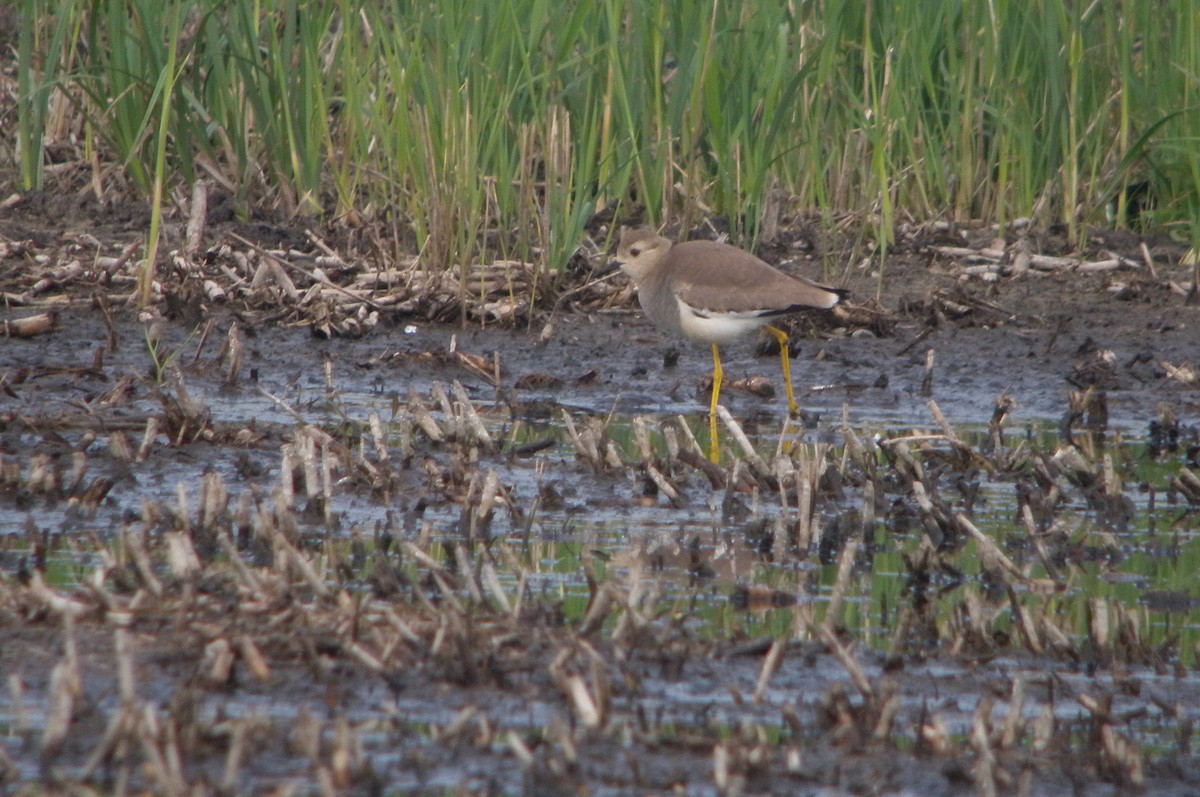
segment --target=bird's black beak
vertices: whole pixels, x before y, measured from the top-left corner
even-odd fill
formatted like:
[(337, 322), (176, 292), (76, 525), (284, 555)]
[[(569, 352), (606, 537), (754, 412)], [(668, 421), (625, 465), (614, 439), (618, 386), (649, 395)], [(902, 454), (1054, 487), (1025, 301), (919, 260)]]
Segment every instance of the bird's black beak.
[(615, 259), (611, 259), (607, 264), (599, 269), (594, 275), (594, 279), (604, 279), (620, 269), (620, 263)]

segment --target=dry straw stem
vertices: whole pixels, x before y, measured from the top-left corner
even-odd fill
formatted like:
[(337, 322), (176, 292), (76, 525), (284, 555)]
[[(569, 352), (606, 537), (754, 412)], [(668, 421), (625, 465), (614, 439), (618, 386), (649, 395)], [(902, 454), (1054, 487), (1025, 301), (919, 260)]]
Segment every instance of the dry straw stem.
[(998, 567), (1013, 581), (1017, 583), (1023, 583), (1027, 581), (1027, 576), (1021, 569), (1017, 567), (1007, 555), (1003, 553), (992, 539), (981, 531), (963, 513), (956, 513), (954, 517), (955, 523), (977, 543), (985, 567)]
[(839, 557), (837, 576), (831, 592), (830, 599), (822, 628), (826, 631), (833, 632), (841, 623), (842, 605), (850, 585), (850, 581), (861, 539), (856, 533), (848, 538)]
[(57, 322), (58, 312), (50, 311), (17, 319), (6, 319), (3, 323), (4, 337), (10, 338), (15, 337), (27, 338), (49, 333), (55, 329)]
[(729, 431), (739, 448), (744, 459), (750, 466), (757, 476), (768, 481), (774, 481), (773, 471), (754, 447), (738, 422), (733, 417), (725, 406), (718, 404), (716, 409), (718, 417)]
[(850, 650), (839, 641), (833, 631), (822, 625), (812, 629), (831, 654), (836, 658), (849, 675), (854, 686), (865, 701), (872, 702), (875, 696), (875, 690)]

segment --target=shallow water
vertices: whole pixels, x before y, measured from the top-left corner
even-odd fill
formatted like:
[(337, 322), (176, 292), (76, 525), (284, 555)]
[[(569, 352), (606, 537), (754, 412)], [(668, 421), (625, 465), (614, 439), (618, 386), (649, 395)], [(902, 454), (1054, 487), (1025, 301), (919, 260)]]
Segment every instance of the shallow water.
[[(722, 509), (727, 496), (694, 474), (682, 473), (680, 506), (647, 493), (637, 462), (633, 416), (641, 417), (656, 453), (664, 450), (662, 428), (682, 415), (703, 446), (708, 434), (702, 387), (690, 390), (708, 366), (698, 352), (685, 350), (681, 366), (667, 368), (652, 363), (661, 341), (640, 327), (651, 343), (614, 351), (601, 318), (585, 342), (569, 327), (544, 346), (517, 332), (436, 327), (404, 330), (386, 340), (321, 342), (276, 329), (249, 340), (246, 373), (229, 387), (204, 353), (195, 363), (196, 338), (169, 330), (160, 349), (182, 366), (189, 394), (203, 399), (217, 424), (281, 432), (303, 423), (356, 437), (374, 412), (394, 448), (411, 438), (405, 406), (409, 392), (421, 396), (439, 422), (446, 422), (430, 390), (459, 380), (502, 453), (480, 455), (480, 467), (495, 471), (517, 512), (496, 511), (485, 534), (510, 541), (522, 553), (534, 592), (561, 596), (569, 613), (583, 610), (587, 589), (580, 563), (585, 559), (609, 574), (643, 578), (693, 612), (700, 633), (752, 635), (786, 630), (788, 609), (746, 614), (729, 609), (729, 596), (735, 585), (766, 584), (822, 609), (837, 569), (815, 557), (764, 557), (757, 548), (795, 522), (795, 508), (762, 491), (736, 497), (737, 517)], [(1100, 596), (1137, 612), (1155, 640), (1177, 633), (1183, 662), (1191, 663), (1200, 621), (1190, 582), (1200, 563), (1197, 526), (1185, 503), (1167, 501), (1167, 483), (1182, 464), (1182, 454), (1149, 461), (1144, 435), (1155, 410), (1141, 393), (1115, 391), (1109, 395), (1109, 423), (1101, 444), (1123, 473), (1134, 512), (1130, 523), (1115, 525), (1087, 506), (1080, 494), (1065, 494), (1058, 518), (1087, 559), (1076, 564), (1068, 591), (1053, 598), (1083, 633), (1086, 600)], [(127, 417), (131, 442), (138, 445), (140, 418), (162, 411), (146, 387), (134, 400), (99, 420), (99, 433), (89, 449), (88, 475), (107, 474), (117, 483), (94, 513), (38, 498), (0, 503), (0, 528), (8, 531), (3, 560), (10, 569), (19, 560), (28, 528), (78, 538), (81, 533), (109, 536), (150, 501), (176, 507), (180, 494), (194, 503), (200, 474), (211, 469), (225, 478), (236, 505), (243, 484), (268, 493), (278, 480), (279, 460), (270, 450), (193, 443), (171, 448), (160, 440), (145, 463), (116, 463), (104, 456), (104, 423)], [(924, 370), (906, 358), (863, 355), (863, 341), (804, 342), (832, 354), (823, 360), (797, 362), (807, 385), (825, 377), (830, 382), (798, 391), (808, 424), (784, 423), (779, 402), (726, 389), (724, 398), (759, 451), (769, 456), (781, 445), (832, 445), (830, 457), (840, 458), (842, 418), (864, 442), (913, 430), (938, 431), (917, 383)], [(932, 397), (960, 436), (971, 446), (983, 441), (994, 400), (1004, 390), (1018, 402), (1005, 427), (1003, 445), (1054, 452), (1067, 389), (1060, 381), (1036, 370), (964, 372), (957, 361), (967, 355), (961, 342), (941, 357), (956, 378), (936, 380)], [(463, 506), (431, 491), (416, 467), (427, 450), (418, 436), (401, 480), (412, 484), (389, 503), (349, 484), (334, 489), (327, 522), (314, 525), (311, 534), (371, 537), (385, 528), (398, 537), (453, 544), (463, 535)], [(135, 326), (123, 346), (86, 380), (51, 375), (30, 383), (22, 410), (40, 413), (52, 430), (55, 406), (78, 420), (51, 438), (14, 423), (3, 440), (10, 457), (41, 449), (60, 459), (93, 427), (77, 408), (122, 374), (145, 375), (154, 364)], [(899, 553), (914, 549), (919, 533), (891, 531), (881, 516), (867, 535), (871, 564), (856, 571), (847, 599), (846, 621), (874, 645), (887, 644), (890, 614), (902, 600), (905, 575)], [(975, 523), (999, 542), (1024, 547), (1011, 477), (976, 472)], [(598, 474), (579, 460), (563, 425), (564, 412), (581, 428), (590, 416), (606, 417), (609, 434), (629, 467)], [(773, 358), (746, 358), (745, 346), (726, 357), (727, 372), (779, 378)], [(828, 525), (860, 503), (859, 493), (849, 488), (840, 498), (822, 497), (815, 510), (819, 525)], [(35, 364), (90, 364), (91, 353), (56, 350), (17, 352)], [(478, 362), (501, 373), (500, 390), (446, 353), (451, 348), (478, 356)], [(80, 559), (59, 549), (52, 573), (62, 581), (81, 575)], [(554, 441), (532, 456), (515, 458), (504, 453), (534, 441)], [(959, 560), (966, 579), (980, 576), (970, 544)], [(889, 387), (864, 387), (883, 363)], [(543, 388), (529, 374), (567, 380)], [(587, 378), (592, 368), (608, 369), (607, 377)], [(737, 448), (725, 437), (726, 464)], [(1035, 563), (1029, 575), (1046, 575)]]
[[(795, 497), (766, 489), (715, 490), (690, 467), (662, 465), (683, 493), (677, 504), (648, 488), (636, 442), (640, 423), (656, 458), (667, 456), (665, 432), (681, 415), (703, 447), (706, 442), (705, 352), (682, 348), (678, 367), (661, 363), (670, 342), (628, 317), (563, 322), (545, 346), (518, 332), (440, 327), (398, 330), (363, 341), (317, 341), (297, 330), (244, 331), (247, 362), (231, 386), (211, 344), (195, 360), (196, 338), (168, 327), (162, 348), (182, 369), (189, 394), (204, 401), (217, 428), (255, 431), (257, 443), (171, 443), (160, 433), (142, 461), (115, 456), (114, 437), (138, 450), (147, 418), (164, 412), (149, 377), (154, 363), (137, 326), (121, 326), (122, 345), (94, 370), (92, 348), (78, 341), (104, 338), (95, 317), (80, 315), (73, 339), (7, 347), (5, 367), (37, 369), (5, 403), (0, 453), (27, 478), (38, 455), (67, 475), (78, 450), (86, 453), (83, 481), (110, 477), (114, 487), (94, 510), (67, 499), (10, 489), (0, 494), (0, 567), (10, 575), (29, 563), (30, 539), (45, 536), (49, 580), (64, 586), (87, 579), (96, 563), (91, 538), (114, 543), (125, 528), (143, 524), (144, 504), (162, 504), (155, 532), (197, 517), (203, 473), (218, 473), (230, 494), (229, 507), (267, 505), (294, 490), (301, 535), (315, 552), (327, 544), (344, 553), (387, 535), (449, 560), (463, 540), (507, 546), (520, 564), (528, 594), (559, 605), (569, 622), (584, 616), (591, 595), (586, 574), (639, 586), (660, 618), (693, 637), (759, 652), (686, 662), (686, 678), (644, 676), (623, 712), (649, 712), (667, 738), (699, 727), (779, 726), (781, 705), (815, 716), (820, 697), (847, 678), (844, 668), (796, 643), (756, 704), (744, 698), (755, 691), (763, 638), (793, 638), (828, 611), (837, 579), (838, 525), (863, 505), (861, 483), (818, 494), (813, 518), (830, 543), (797, 555), (784, 542), (796, 520)], [(1182, 497), (1169, 501), (1167, 485), (1186, 463), (1183, 453), (1148, 459), (1145, 434), (1161, 400), (1172, 404), (1185, 427), (1195, 415), (1190, 393), (1150, 385), (1109, 394), (1109, 424), (1099, 441), (1121, 475), (1133, 516), (1121, 523), (1090, 507), (1079, 490), (1065, 489), (1053, 517), (1068, 539), (1072, 565), (1063, 590), (1030, 597), (1077, 640), (1086, 640), (1092, 607), (1128, 611), (1151, 647), (1171, 637), (1181, 667), (1194, 665), (1200, 622), (1193, 579), (1200, 566), (1198, 524)], [(843, 420), (862, 442), (939, 429), (920, 389), (925, 356), (899, 353), (897, 341), (837, 339), (802, 343), (795, 373), (808, 424), (784, 426), (781, 398), (763, 399), (728, 388), (722, 398), (759, 452), (768, 458), (784, 444), (809, 456), (820, 447), (834, 463), (845, 457)], [(1080, 704), (1064, 697), (1099, 687), (1117, 694), (1115, 710), (1146, 711), (1134, 734), (1150, 750), (1171, 751), (1179, 723), (1198, 720), (1200, 683), (1193, 672), (1139, 668), (1140, 695), (1084, 662), (1064, 663), (1022, 652), (1016, 642), (998, 655), (922, 661), (919, 645), (905, 658), (900, 702), (911, 718), (935, 709), (952, 735), (965, 736), (990, 678), (1021, 676), (1030, 686), (1023, 714), (1033, 718), (1047, 704), (1067, 727), (1086, 718)], [(477, 765), (436, 754), (430, 734), (473, 710), (506, 727), (541, 728), (562, 713), (558, 700), (454, 687), (428, 693), (359, 684), (349, 711), (368, 755), (396, 788), (452, 789), (465, 784), (520, 783), (521, 768), (508, 756)], [(987, 351), (1009, 353), (979, 368), (980, 338), (969, 328), (940, 345), (932, 396), (956, 433), (974, 449), (983, 445), (996, 397), (1006, 390), (1018, 402), (1004, 427), (1002, 448), (1055, 452), (1066, 401), (1062, 358), (1033, 358), (1021, 332)], [(841, 599), (841, 620), (870, 679), (886, 679), (899, 609), (911, 601), (909, 557), (920, 546), (920, 522), (897, 523), (893, 505), (911, 503), (898, 482), (882, 499)], [(380, 418), (393, 479), (383, 492), (333, 467), (328, 504), (304, 499), (305, 479), (282, 480), (282, 450), (307, 425), (328, 433), (349, 457), (380, 463), (368, 425), (372, 413)], [(966, 474), (974, 522), (1035, 579), (1044, 577), (1017, 514), (1014, 477), (977, 468)], [(444, 428), (452, 425), (436, 395), (444, 390), (455, 414), (454, 381), (459, 381), (498, 448), (430, 443), (415, 428), (408, 397), (415, 394)], [(212, 709), (234, 716), (261, 716), (287, 727), (326, 710), (306, 688), (283, 677), (263, 693), (241, 690)], [(932, 594), (943, 635), (967, 591), (989, 595), (975, 543), (947, 555), (958, 573), (940, 575)], [(599, 472), (576, 455), (563, 413), (579, 428), (602, 418), (624, 464)], [(508, 499), (473, 531), (466, 481), (438, 485), (493, 470)], [(727, 378), (779, 376), (774, 357), (751, 358), (748, 345), (726, 353)], [(262, 758), (260, 783), (304, 782), (304, 766), (283, 755)], [(950, 470), (930, 480), (954, 509), (966, 501)], [(96, 398), (125, 375), (134, 375), (129, 400), (104, 406)], [(773, 589), (789, 605), (738, 602), (746, 587)], [(990, 602), (994, 627), (1017, 638), (1004, 597)], [(448, 352), (453, 348), (500, 372), (500, 388)], [(29, 727), (44, 722), (44, 701), (32, 694), (23, 705)], [(167, 679), (142, 684), (147, 695), (167, 700), (176, 684)], [(18, 736), (11, 704), (0, 696), (0, 722)], [(507, 593), (516, 595), (516, 570), (497, 568)], [(369, 579), (352, 577), (343, 584), (368, 596)], [(31, 756), (18, 761), (30, 781), (39, 776)], [(1175, 703), (1183, 712), (1167, 722), (1160, 706)], [(725, 466), (738, 447), (724, 436)], [(998, 718), (1009, 709), (1001, 696), (994, 709)], [(548, 440), (529, 455), (513, 452)], [(111, 685), (92, 686), (112, 700)]]

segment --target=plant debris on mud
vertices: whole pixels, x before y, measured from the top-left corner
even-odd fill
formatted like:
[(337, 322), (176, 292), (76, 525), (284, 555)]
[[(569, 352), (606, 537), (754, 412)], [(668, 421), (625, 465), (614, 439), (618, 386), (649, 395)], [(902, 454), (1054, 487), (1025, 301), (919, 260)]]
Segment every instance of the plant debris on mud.
[[(594, 280), (586, 269), (553, 278), (514, 262), (437, 275), (385, 257), (351, 232), (226, 222), (189, 244), (184, 215), (150, 310), (132, 308), (140, 217), (47, 195), (14, 202), (0, 224), (0, 287), (6, 303), (0, 370), (0, 514), (9, 524), (0, 562), (1, 784), (18, 792), (254, 793), (284, 787), (303, 793), (707, 793), (1040, 794), (1191, 793), (1200, 763), (1192, 748), (1200, 685), (1186, 627), (1151, 634), (1149, 610), (1194, 618), (1194, 591), (1147, 595), (1148, 610), (1074, 594), (1082, 562), (1130, 556), (1119, 539), (1155, 491), (1173, 526), (1158, 538), (1164, 546), (1192, 540), (1200, 489), (1197, 473), (1194, 276), (1173, 242), (1097, 233), (1095, 251), (1069, 252), (1055, 234), (931, 224), (902, 231), (876, 297), (874, 275), (844, 272), (856, 296), (839, 316), (805, 319), (799, 338), (808, 400), (834, 411), (761, 434), (757, 395), (737, 395), (722, 420), (729, 456), (714, 466), (684, 420), (640, 406), (623, 437), (613, 429), (622, 396), (668, 396), (694, 416), (704, 352), (660, 367), (659, 338), (637, 320), (625, 280)], [(719, 543), (684, 541), (679, 586), (663, 585), (663, 554), (618, 563), (582, 542), (574, 565), (581, 601), (546, 580), (538, 541), (565, 538), (587, 514), (620, 520), (642, 505), (673, 518), (710, 517)], [(848, 617), (883, 549), (902, 553), (904, 588), (866, 632)], [(799, 220), (762, 254), (821, 262), (839, 248)], [(981, 530), (981, 481), (1010, 484), (1017, 502), (1004, 540)], [(1112, 439), (1149, 430), (1146, 458), (1170, 465), (1161, 487), (1132, 480), (1133, 466)], [(774, 581), (716, 581), (724, 544), (785, 574)], [(1048, 445), (1011, 429), (1021, 406), (1052, 420)], [(747, 633), (739, 617), (759, 611), (783, 618), (780, 633)], [(699, 604), (722, 600), (727, 633), (696, 623)], [(599, 267), (609, 227), (597, 226), (586, 260)], [(349, 389), (377, 397), (368, 408), (344, 398)]]

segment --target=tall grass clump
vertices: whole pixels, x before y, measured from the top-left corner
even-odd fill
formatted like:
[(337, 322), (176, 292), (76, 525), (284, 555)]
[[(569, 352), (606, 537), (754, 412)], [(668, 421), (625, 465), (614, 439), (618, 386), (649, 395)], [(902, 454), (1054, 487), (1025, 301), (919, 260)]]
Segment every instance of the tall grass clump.
[[(781, 219), (796, 211), (860, 219), (882, 253), (899, 219), (982, 219), (1003, 224), (1017, 217), (1064, 226), (1078, 243), (1096, 223), (1175, 225), (1195, 237), (1200, 205), (1200, 23), (1190, 0), (998, 3), (873, 3), (863, 0), (796, 2), (468, 0), (402, 3), (296, 0), (88, 0), (21, 0), (19, 170), (24, 189), (43, 180), (41, 153), (48, 137), (100, 142), (98, 185), (116, 183), (150, 196), (160, 141), (171, 180), (215, 179), (247, 207), (264, 204), (290, 214), (327, 214), (354, 224), (387, 223), (398, 251), (416, 246), (427, 267), (463, 269), (488, 258), (516, 258), (556, 271), (568, 261), (597, 211), (690, 229), (702, 218), (721, 217), (742, 243), (775, 234)], [(181, 20), (171, 102), (155, 94), (169, 68), (164, 24)], [(71, 97), (76, 118), (51, 127), (52, 97)], [(1149, 202), (1131, 200), (1134, 185)]]

